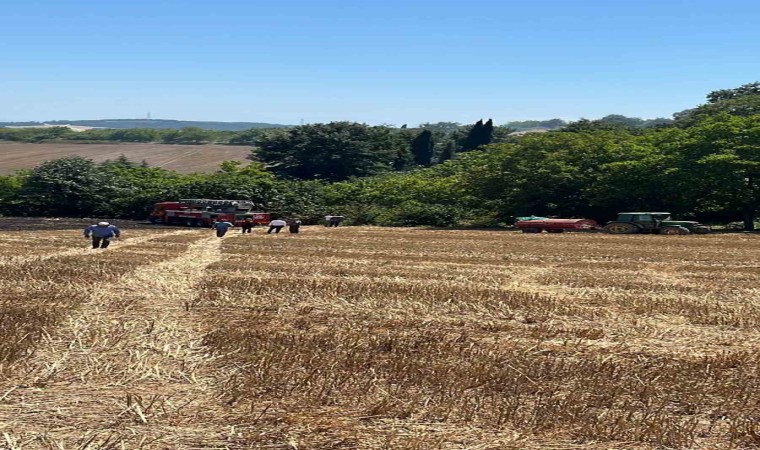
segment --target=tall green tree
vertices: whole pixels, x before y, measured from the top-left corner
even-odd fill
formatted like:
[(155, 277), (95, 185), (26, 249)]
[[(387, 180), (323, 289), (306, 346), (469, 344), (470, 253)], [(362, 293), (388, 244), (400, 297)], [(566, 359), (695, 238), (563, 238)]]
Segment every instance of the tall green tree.
[(477, 148), (481, 145), (482, 137), (484, 130), (484, 125), (482, 120), (478, 120), (470, 129), (467, 135), (463, 141), (461, 147), (461, 151), (465, 152), (473, 150)]
[(481, 133), (480, 140), (481, 141), (479, 146), (488, 145), (493, 141), (494, 127), (493, 120), (489, 118), (484, 125)]
[(433, 133), (429, 130), (423, 130), (412, 142), (412, 147), (411, 151), (414, 158), (414, 164), (426, 166), (430, 165), (432, 161), (434, 144), (433, 141)]
[[(630, 134), (623, 130), (603, 132), (628, 137), (610, 149), (609, 158), (599, 162), (599, 166), (595, 168), (596, 174), (583, 189), (583, 196), (588, 199), (589, 205), (612, 214), (626, 210), (667, 210), (679, 215), (692, 212), (692, 201), (689, 197), (691, 191), (683, 188), (682, 172), (675, 170), (681, 158), (677, 143), (685, 139), (685, 133), (678, 129), (669, 129), (650, 133), (643, 136)], [(603, 131), (595, 131), (584, 135), (598, 135)]]
[(707, 95), (707, 103), (694, 108), (679, 112), (674, 114), (675, 124), (684, 127), (694, 126), (707, 119), (724, 113), (737, 116), (747, 116), (760, 115), (760, 82), (754, 82), (732, 89), (726, 89), (714, 91)]
[(443, 149), (438, 158), (438, 162), (441, 163), (453, 159), (456, 153), (456, 142), (453, 140), (448, 140), (446, 145)]
[(264, 162), (270, 170), (280, 175), (304, 179), (344, 180), (353, 177), (367, 176), (391, 170), (398, 155), (397, 144), (389, 128), (349, 122), (335, 122), (327, 124), (314, 124), (299, 126), (264, 136), (257, 142), (258, 146), (251, 155), (252, 159)]
[(0, 176), (0, 214), (17, 214), (16, 206), (19, 201), (18, 197), (23, 185), (26, 174), (25, 172), (17, 172), (16, 174), (5, 176)]
[(507, 220), (511, 217), (522, 215), (595, 216), (598, 212), (591, 205), (585, 190), (598, 176), (600, 167), (614, 160), (621, 147), (634, 139), (629, 133), (598, 132), (594, 133), (547, 133), (526, 135), (516, 143), (496, 144), (487, 147), (488, 152), (470, 152), (470, 160), (465, 159), (470, 169), (466, 171), (466, 182), (473, 194), (497, 213), (499, 220)]
[(483, 146), (490, 144), (493, 140), (494, 127), (492, 119), (490, 119), (485, 123), (481, 120), (477, 121), (469, 131), (467, 137), (463, 140), (461, 151), (470, 151)]
[(225, 161), (216, 173), (208, 175), (200, 176), (193, 182), (183, 186), (183, 196), (207, 198), (236, 199), (250, 200), (258, 204), (264, 204), (271, 196), (275, 180), (273, 175), (265, 170), (262, 163), (253, 162), (244, 167), (239, 161)]
[(26, 178), (19, 194), (19, 198), (29, 214), (36, 215), (65, 216), (77, 216), (96, 215), (106, 212), (111, 199), (118, 196), (118, 190), (113, 181), (104, 175), (93, 161), (75, 156), (46, 162), (32, 170)]
[(120, 158), (113, 161), (107, 161), (98, 165), (98, 171), (112, 183), (114, 192), (107, 205), (107, 216), (145, 219), (153, 204), (162, 201), (173, 200), (184, 197), (183, 192), (185, 186), (208, 176), (195, 174), (183, 174), (159, 168), (150, 167), (146, 164), (133, 162), (125, 158)]
[(266, 210), (278, 217), (297, 218), (306, 223), (322, 223), (324, 215), (332, 212), (327, 204), (325, 191), (326, 183), (316, 180), (278, 180), (274, 184), (264, 205)]
[(721, 101), (729, 100), (744, 96), (751, 95), (751, 96), (760, 95), (760, 82), (753, 82), (741, 86), (737, 88), (716, 90), (711, 92), (706, 96), (709, 103), (717, 103)]
[(725, 113), (704, 120), (687, 130), (689, 138), (680, 143), (682, 159), (677, 167), (688, 181), (694, 204), (698, 211), (721, 210), (734, 210), (741, 211), (746, 230), (753, 230), (758, 206), (760, 202), (760, 115), (743, 117)]

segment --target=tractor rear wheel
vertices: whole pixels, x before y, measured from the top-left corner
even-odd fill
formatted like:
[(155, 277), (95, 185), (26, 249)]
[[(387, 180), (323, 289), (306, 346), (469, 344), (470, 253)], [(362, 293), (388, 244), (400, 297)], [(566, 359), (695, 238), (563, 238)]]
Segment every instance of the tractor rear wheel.
[(639, 227), (630, 223), (620, 222), (617, 222), (608, 224), (604, 227), (605, 232), (612, 234), (632, 234), (639, 233), (640, 231)]
[(659, 233), (659, 234), (666, 235), (686, 235), (690, 234), (690, 232), (687, 228), (681, 227), (677, 227), (674, 226), (670, 227), (664, 227), (660, 228)]

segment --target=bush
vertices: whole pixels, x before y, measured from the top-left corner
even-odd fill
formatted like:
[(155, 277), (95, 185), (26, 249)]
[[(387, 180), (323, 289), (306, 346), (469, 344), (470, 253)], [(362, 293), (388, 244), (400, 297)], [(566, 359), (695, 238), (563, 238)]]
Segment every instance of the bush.
[[(730, 222), (725, 225), (725, 229), (727, 230), (738, 231), (742, 231), (746, 228), (744, 228), (744, 223), (742, 222)], [(755, 222), (754, 225), (756, 230), (760, 229), (760, 222)]]
[(461, 215), (459, 209), (454, 207), (436, 204), (424, 204), (414, 201), (409, 201), (403, 203), (397, 207), (380, 212), (376, 217), (375, 221), (378, 225), (387, 226), (420, 226), (424, 225), (436, 227), (443, 227), (455, 225)]

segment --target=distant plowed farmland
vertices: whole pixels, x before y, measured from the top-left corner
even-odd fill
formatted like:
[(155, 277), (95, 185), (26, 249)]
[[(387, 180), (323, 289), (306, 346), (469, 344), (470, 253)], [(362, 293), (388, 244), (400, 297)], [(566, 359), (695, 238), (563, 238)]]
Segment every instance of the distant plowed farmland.
[(0, 142), (0, 174), (7, 174), (19, 169), (30, 169), (44, 161), (74, 155), (90, 158), (98, 162), (117, 158), (121, 155), (138, 162), (145, 160), (152, 166), (160, 167), (185, 173), (196, 172), (210, 172), (215, 170), (222, 161), (229, 160), (245, 161), (251, 147), (220, 145), (183, 145), (123, 143), (119, 144), (97, 144), (51, 143), (36, 144), (7, 142)]

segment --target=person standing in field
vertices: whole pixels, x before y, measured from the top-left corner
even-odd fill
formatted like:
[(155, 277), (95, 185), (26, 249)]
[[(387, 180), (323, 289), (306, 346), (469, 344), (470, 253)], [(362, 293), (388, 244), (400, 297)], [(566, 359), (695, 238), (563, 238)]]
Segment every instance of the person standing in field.
[(330, 215), (325, 218), (329, 227), (338, 227), (343, 220), (344, 220), (344, 216), (340, 216)]
[(216, 236), (220, 238), (224, 236), (227, 232), (229, 228), (234, 227), (234, 224), (231, 223), (227, 221), (218, 221), (213, 224), (213, 227), (216, 231)]
[(252, 232), (253, 222), (251, 218), (246, 218), (243, 223), (242, 226), (242, 234), (246, 234), (246, 233), (250, 234)]
[(275, 233), (279, 233), (282, 229), (283, 227), (287, 226), (287, 222), (283, 220), (279, 219), (274, 219), (276, 220), (272, 220), (269, 224), (269, 228), (267, 232), (267, 234), (271, 234), (273, 230)]
[(84, 229), (84, 237), (89, 239), (91, 236), (92, 240), (92, 248), (95, 249), (100, 248), (104, 249), (108, 247), (112, 238), (119, 238), (121, 233), (117, 227), (107, 222), (103, 221), (95, 225), (92, 225)]
[(288, 226), (289, 226), (289, 232), (293, 234), (298, 234), (300, 230), (301, 222), (299, 219), (295, 219), (291, 220)]

